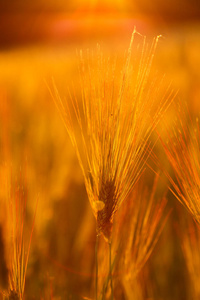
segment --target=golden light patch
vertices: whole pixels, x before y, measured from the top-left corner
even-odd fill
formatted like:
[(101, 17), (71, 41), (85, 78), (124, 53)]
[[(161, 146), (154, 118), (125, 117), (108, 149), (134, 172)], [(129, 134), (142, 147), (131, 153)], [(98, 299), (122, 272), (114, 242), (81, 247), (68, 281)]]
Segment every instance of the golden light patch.
[(93, 203), (93, 208), (95, 212), (97, 212), (103, 210), (103, 209), (105, 206), (104, 202), (100, 201), (99, 202), (98, 200)]

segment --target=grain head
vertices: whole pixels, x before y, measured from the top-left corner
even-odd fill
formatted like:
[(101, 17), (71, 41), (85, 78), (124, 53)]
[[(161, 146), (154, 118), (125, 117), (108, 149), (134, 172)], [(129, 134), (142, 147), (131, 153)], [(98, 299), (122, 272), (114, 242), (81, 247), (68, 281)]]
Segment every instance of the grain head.
[(152, 77), (152, 64), (159, 37), (155, 38), (150, 45), (146, 42), (146, 38), (139, 34), (134, 30), (129, 47), (124, 58), (119, 59), (115, 54), (109, 55), (104, 53), (98, 45), (96, 51), (80, 52), (79, 72), (80, 76), (80, 99), (76, 90), (70, 91), (68, 101), (62, 100), (55, 85), (52, 92), (53, 98), (63, 120), (76, 152), (84, 177), (87, 192), (97, 223), (97, 232), (101, 231), (108, 241), (111, 237), (113, 216), (120, 205), (127, 197), (144, 170), (145, 163), (150, 153), (150, 143), (151, 135), (173, 97), (172, 93), (168, 90), (165, 95), (160, 96), (160, 78)]

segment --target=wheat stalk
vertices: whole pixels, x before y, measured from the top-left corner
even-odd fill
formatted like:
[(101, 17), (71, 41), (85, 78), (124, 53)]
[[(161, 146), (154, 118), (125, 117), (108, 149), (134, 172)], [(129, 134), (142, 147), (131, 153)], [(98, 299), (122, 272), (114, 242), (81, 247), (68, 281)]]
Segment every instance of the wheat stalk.
[(25, 190), (25, 183), (23, 178), (23, 174), (19, 172), (20, 175), (18, 179), (19, 181), (15, 183), (13, 181), (13, 177), (7, 178), (7, 182), (5, 186), (7, 193), (7, 197), (6, 201), (7, 207), (7, 229), (9, 249), (8, 251), (9, 253), (8, 275), (9, 285), (7, 289), (4, 294), (7, 298), (5, 299), (17, 299), (21, 300), (24, 299), (24, 292), (28, 262), (32, 237), (37, 206), (37, 203), (33, 222), (28, 243), (26, 243), (25, 230), (25, 222), (26, 212), (27, 196)]
[[(84, 178), (87, 193), (97, 224), (97, 235), (103, 233), (104, 238), (110, 243), (114, 215), (121, 204), (128, 196), (144, 170), (145, 163), (149, 155), (150, 136), (172, 100), (174, 94), (168, 90), (160, 98), (161, 88), (160, 81), (151, 75), (152, 63), (159, 37), (154, 38), (150, 46), (146, 41), (146, 37), (140, 35), (134, 29), (129, 47), (122, 66), (115, 55), (111, 56), (105, 55), (98, 45), (95, 52), (89, 51), (85, 54), (81, 51), (79, 67), (81, 94), (81, 99), (79, 99), (75, 90), (69, 92), (69, 101), (62, 100), (54, 82), (51, 93), (63, 120), (75, 150)], [(136, 40), (136, 36), (140, 38), (140, 45)]]
[[(136, 292), (135, 285), (137, 277), (152, 253), (167, 220), (169, 213), (166, 214), (167, 209), (166, 208), (167, 201), (165, 195), (158, 195), (159, 179), (159, 174), (157, 174), (152, 185), (152, 188), (147, 187), (145, 182), (144, 177), (137, 183), (133, 191), (115, 216), (114, 222), (112, 242), (112, 255), (113, 259), (112, 264), (112, 269), (115, 276), (115, 281), (121, 282), (123, 290), (127, 297), (127, 299), (135, 299)], [(105, 270), (107, 263), (107, 258), (106, 258), (103, 250), (105, 246), (101, 245), (101, 267), (100, 272), (101, 276), (100, 285), (103, 286), (101, 294), (103, 299), (105, 298), (106, 290), (109, 292), (108, 287), (109, 278), (104, 279)]]
[(190, 215), (181, 214), (180, 219), (179, 226), (177, 226), (177, 232), (179, 237), (180, 237), (182, 249), (184, 256), (191, 285), (191, 289), (192, 299), (199, 299), (200, 295), (200, 288), (199, 284), (200, 272), (200, 229), (199, 224), (195, 221), (194, 221)]
[(175, 180), (167, 173), (166, 173), (169, 180), (171, 184), (171, 191), (175, 196), (187, 209), (192, 215), (195, 220), (200, 223), (200, 154), (200, 131), (198, 118), (196, 118), (196, 121), (192, 120), (189, 113), (187, 115), (187, 108), (182, 105), (180, 108), (180, 106), (176, 109), (177, 113), (177, 117), (172, 126), (167, 126), (168, 137), (168, 141), (161, 140), (163, 146), (166, 154), (171, 165), (175, 175)]

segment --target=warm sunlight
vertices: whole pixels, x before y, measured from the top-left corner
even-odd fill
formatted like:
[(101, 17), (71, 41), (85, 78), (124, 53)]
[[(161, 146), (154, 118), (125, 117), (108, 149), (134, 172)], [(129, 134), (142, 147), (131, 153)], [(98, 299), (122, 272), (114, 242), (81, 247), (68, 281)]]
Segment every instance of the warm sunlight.
[(132, 0), (73, 0), (28, 0), (4, 1), (0, 2), (0, 300), (180, 300), (200, 300), (200, 258), (200, 116), (200, 2), (185, 0)]
[(88, 1), (84, 0), (76, 0), (75, 2), (77, 6), (77, 9), (83, 9), (87, 10), (91, 12), (117, 12), (119, 13), (127, 9), (128, 5), (128, 4), (127, 0), (115, 0), (117, 1), (111, 0), (92, 0)]

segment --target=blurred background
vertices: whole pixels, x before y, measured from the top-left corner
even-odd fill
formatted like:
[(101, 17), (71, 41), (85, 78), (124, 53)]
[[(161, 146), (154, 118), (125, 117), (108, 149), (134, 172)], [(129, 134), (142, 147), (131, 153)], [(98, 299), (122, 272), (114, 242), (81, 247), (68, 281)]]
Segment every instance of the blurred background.
[[(72, 147), (63, 124), (54, 104), (48, 88), (52, 76), (62, 96), (67, 98), (68, 85), (77, 81), (77, 53), (80, 49), (95, 48), (98, 42), (109, 54), (117, 53), (121, 56), (128, 47), (134, 25), (137, 31), (151, 39), (157, 35), (161, 35), (155, 59), (155, 66), (161, 74), (165, 74), (166, 82), (171, 83), (173, 89), (179, 91), (179, 97), (188, 104), (191, 115), (200, 115), (200, 0), (170, 0), (166, 1), (156, 0), (149, 1), (145, 0), (93, 0), (89, 1), (79, 0), (70, 1), (58, 0), (25, 0), (12, 1), (0, 0), (0, 98), (1, 178), (6, 177), (4, 165), (10, 166), (13, 178), (18, 178), (20, 169), (26, 169), (25, 189), (27, 194), (27, 235), (30, 231), (37, 199), (39, 199), (27, 273), (25, 293), (26, 299), (94, 299), (94, 265), (95, 221), (86, 194), (82, 174)], [(150, 259), (148, 267), (142, 277), (148, 279), (146, 299), (180, 300), (191, 299), (186, 267), (181, 249), (181, 244), (174, 229), (174, 222), (178, 216), (172, 212), (159, 242)], [(1, 200), (7, 197), (4, 184), (1, 189)], [(173, 196), (169, 196), (169, 206), (175, 207)], [(3, 227), (5, 214), (1, 209), (1, 222)], [(121, 293), (120, 299), (126, 299)], [(81, 93), (77, 88), (77, 94)]]

